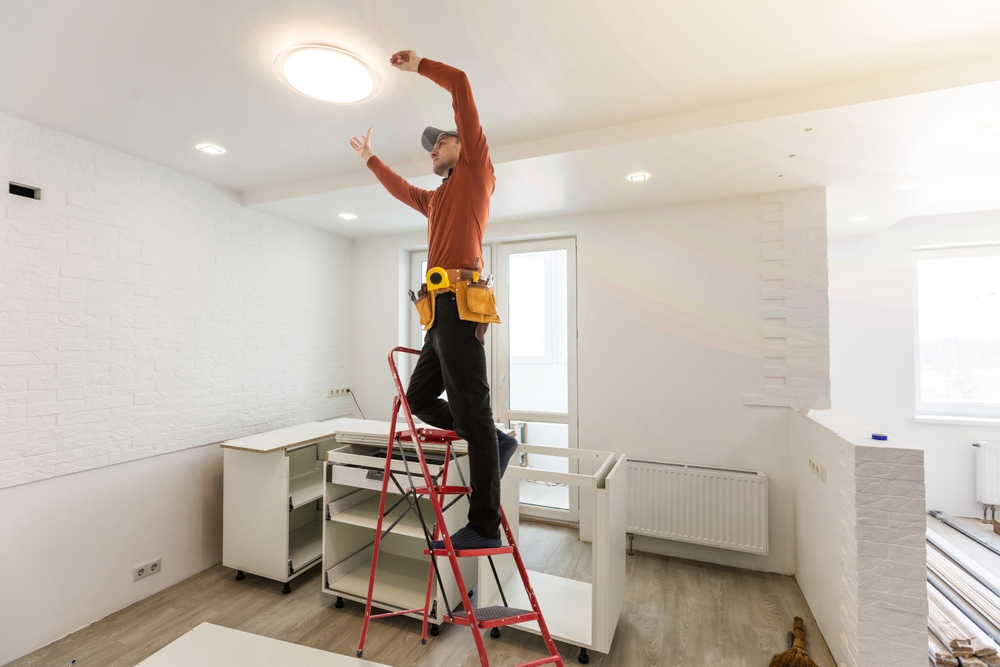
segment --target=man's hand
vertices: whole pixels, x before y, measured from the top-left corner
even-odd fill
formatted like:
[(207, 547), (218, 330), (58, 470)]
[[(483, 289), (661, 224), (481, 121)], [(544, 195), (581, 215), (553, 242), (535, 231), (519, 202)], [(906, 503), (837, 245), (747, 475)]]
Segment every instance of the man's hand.
[(394, 67), (403, 71), (413, 72), (417, 72), (421, 58), (417, 56), (416, 52), (412, 50), (404, 50), (393, 54), (390, 59), (390, 64)]
[(366, 163), (373, 155), (370, 142), (372, 130), (371, 126), (363, 137), (352, 137), (349, 144)]

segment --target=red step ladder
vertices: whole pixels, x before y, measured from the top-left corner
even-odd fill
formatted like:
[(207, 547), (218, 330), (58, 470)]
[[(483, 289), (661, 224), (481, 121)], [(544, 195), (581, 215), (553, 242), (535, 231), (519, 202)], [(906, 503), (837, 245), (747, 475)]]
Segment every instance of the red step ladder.
[[(461, 469), (456, 465), (462, 484), (448, 486), (449, 464), (456, 458), (451, 443), (458, 438), (455, 432), (416, 427), (402, 385), (394, 358), (396, 352), (420, 355), (418, 350), (397, 346), (389, 353), (388, 360), (397, 394), (394, 399), (390, 429), (364, 618), (357, 656), (362, 657), (370, 620), (417, 613), (422, 613), (422, 643), (426, 644), (433, 586), (436, 579), (444, 592), (436, 558), (447, 557), (461, 596), (462, 610), (452, 609), (443, 594), (446, 609), (440, 621), (471, 627), (482, 667), (489, 667), (489, 660), (480, 630), (533, 621), (537, 622), (549, 653), (547, 657), (522, 664), (516, 667), (533, 667), (548, 664), (565, 667), (548, 630), (502, 507), (501, 512), (501, 525), (509, 545), (500, 548), (458, 551), (453, 548), (443, 513), (450, 505), (445, 505), (446, 496), (457, 496), (450, 504), (472, 491), (466, 484)], [(430, 557), (425, 607), (372, 615), (373, 594), (381, 540), (410, 511), (415, 512), (420, 520), (427, 543), (424, 553)], [(493, 572), (504, 606), (473, 608), (459, 565), (459, 558), (488, 556), (492, 568), (492, 556), (508, 554), (513, 556), (531, 606), (530, 610), (509, 608), (494, 566)], [(405, 501), (410, 507), (391, 525), (383, 531), (386, 501), (390, 479), (403, 497), (390, 510)], [(436, 478), (430, 474), (423, 452), (423, 445), (431, 443), (445, 445), (444, 465)], [(411, 442), (420, 467), (420, 485), (414, 484), (403, 442)], [(407, 480), (407, 488), (403, 488), (392, 469), (394, 447), (399, 448)], [(423, 495), (429, 499), (434, 511), (434, 528), (429, 530), (418, 502)], [(396, 434), (397, 416), (401, 407), (410, 430)], [(443, 540), (445, 549), (430, 550), (431, 540)]]

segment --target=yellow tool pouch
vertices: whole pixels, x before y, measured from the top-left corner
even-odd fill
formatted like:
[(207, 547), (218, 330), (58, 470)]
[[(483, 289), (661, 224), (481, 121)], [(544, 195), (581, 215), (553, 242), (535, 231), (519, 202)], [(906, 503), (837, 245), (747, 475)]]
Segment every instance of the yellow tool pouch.
[(430, 329), (434, 320), (435, 310), (434, 306), (436, 299), (436, 292), (424, 292), (420, 297), (414, 300), (414, 304), (417, 310), (419, 316), (419, 320), (424, 330)]
[(454, 285), (456, 292), (456, 299), (459, 315), (462, 320), (484, 323), (500, 323), (500, 319), (497, 314), (496, 300), (491, 288), (483, 284), (462, 281)]

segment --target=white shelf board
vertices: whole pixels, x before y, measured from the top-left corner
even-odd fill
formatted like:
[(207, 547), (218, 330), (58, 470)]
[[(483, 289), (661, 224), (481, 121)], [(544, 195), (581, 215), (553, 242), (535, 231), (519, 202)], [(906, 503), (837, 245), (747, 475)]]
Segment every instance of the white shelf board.
[[(383, 552), (379, 555), (378, 568), (373, 597), (374, 602), (388, 604), (390, 609), (403, 609), (422, 608), (425, 602), (426, 588), (430, 565), (429, 560), (414, 559)], [(349, 573), (334, 581), (330, 581), (328, 588), (334, 591), (339, 591), (365, 600), (367, 596), (371, 562), (367, 560)]]
[[(586, 648), (592, 647), (593, 613), (592, 584), (538, 572), (528, 571), (528, 577), (551, 635), (555, 639)], [(503, 586), (508, 605), (516, 608), (531, 609), (530, 603), (519, 576), (515, 573)], [(540, 635), (537, 623), (533, 621), (512, 626)], [(493, 599), (480, 601), (479, 607), (504, 604), (497, 593)]]
[(140, 663), (137, 667), (273, 667), (277, 665), (294, 665), (298, 667), (389, 667), (382, 664), (350, 656), (346, 656), (207, 623), (202, 623)]
[(323, 498), (323, 474), (322, 470), (314, 470), (290, 479), (289, 482), (289, 495), (291, 507), (294, 509), (319, 499)]
[[(377, 526), (377, 519), (380, 497), (376, 496), (340, 513), (331, 516), (332, 521), (364, 527), (374, 530)], [(424, 540), (424, 534), (418, 516), (410, 510), (400, 523), (393, 529), (391, 534), (407, 536)], [(389, 527), (401, 514), (409, 509), (409, 504), (405, 501), (383, 520), (383, 530)], [(430, 514), (429, 521), (433, 522), (433, 510), (429, 503), (421, 502), (421, 511)], [(391, 495), (387, 497), (386, 508), (390, 507), (400, 496)]]
[(322, 521), (315, 520), (289, 532), (289, 558), (292, 563), (292, 571), (297, 572), (304, 566), (319, 559), (322, 554)]

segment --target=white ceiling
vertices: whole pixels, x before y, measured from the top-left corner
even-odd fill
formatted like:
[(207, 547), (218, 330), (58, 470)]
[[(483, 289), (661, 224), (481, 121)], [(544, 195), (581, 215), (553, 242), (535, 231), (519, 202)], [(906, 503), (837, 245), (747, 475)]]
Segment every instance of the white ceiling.
[[(355, 237), (421, 227), (422, 220), (383, 192), (347, 145), (347, 138), (373, 125), (376, 154), (421, 186), (435, 187), (418, 135), (425, 124), (451, 125), (449, 96), (426, 80), (387, 68), (388, 54), (406, 46), (468, 71), (497, 165), (498, 187), (493, 203), (493, 220), (652, 205), (820, 185), (830, 186), (831, 234), (869, 232), (908, 215), (999, 207), (1000, 135), (976, 135), (983, 124), (1000, 124), (1000, 41), (1000, 4), (992, 0), (858, 0), (681, 1), (647, 0), (362, 1), (127, 0), (0, 0), (0, 110), (200, 177), (244, 193), (245, 204)], [(356, 51), (380, 69), (385, 87), (375, 101), (340, 107), (308, 99), (280, 84), (271, 67), (276, 53), (300, 43), (328, 43)], [(203, 140), (223, 146), (229, 152), (214, 158), (193, 149)], [(623, 175), (640, 168), (654, 175), (647, 183), (630, 184)], [(347, 209), (360, 217), (349, 223), (335, 217)], [(919, 188), (899, 193), (894, 186), (919, 181)], [(856, 214), (870, 216), (863, 225), (845, 222)]]

